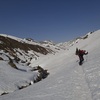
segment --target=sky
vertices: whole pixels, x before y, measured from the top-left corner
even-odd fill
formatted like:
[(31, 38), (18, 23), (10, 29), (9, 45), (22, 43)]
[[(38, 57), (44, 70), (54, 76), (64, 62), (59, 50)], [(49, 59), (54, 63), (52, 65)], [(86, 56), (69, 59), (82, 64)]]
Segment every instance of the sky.
[(89, 32), (93, 31), (98, 30), (100, 29), (100, 0), (0, 0), (0, 33), (2, 34), (6, 34), (14, 36), (21, 38), (33, 38), (33, 39), (38, 41), (51, 40), (58, 43), (59, 42), (65, 42), (77, 37), (82, 36)]

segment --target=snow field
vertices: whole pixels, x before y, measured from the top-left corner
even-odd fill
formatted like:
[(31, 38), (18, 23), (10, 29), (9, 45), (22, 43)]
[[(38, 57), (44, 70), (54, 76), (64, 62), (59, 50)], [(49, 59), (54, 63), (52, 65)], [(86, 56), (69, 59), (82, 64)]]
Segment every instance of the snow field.
[[(19, 91), (14, 92), (0, 97), (0, 100), (100, 100), (100, 58), (100, 30), (97, 31), (91, 34), (87, 34), (89, 35), (88, 38), (83, 40), (83, 39), (78, 40), (78, 43), (74, 42), (73, 46), (66, 47), (69, 49), (63, 50), (62, 50), (54, 55), (49, 55), (40, 57), (39, 59), (35, 61), (33, 59), (31, 62), (31, 66), (35, 66), (39, 65), (47, 69), (50, 73), (50, 75), (45, 79), (39, 82)], [(79, 66), (78, 63), (78, 58), (75, 54), (76, 47), (80, 48), (81, 49), (87, 50), (89, 53), (88, 55), (84, 56), (85, 60), (82, 66)], [(14, 75), (14, 81), (16, 81), (18, 77)], [(20, 75), (27, 75), (24, 77), (28, 77), (28, 75), (26, 74), (21, 74), (20, 72)]]

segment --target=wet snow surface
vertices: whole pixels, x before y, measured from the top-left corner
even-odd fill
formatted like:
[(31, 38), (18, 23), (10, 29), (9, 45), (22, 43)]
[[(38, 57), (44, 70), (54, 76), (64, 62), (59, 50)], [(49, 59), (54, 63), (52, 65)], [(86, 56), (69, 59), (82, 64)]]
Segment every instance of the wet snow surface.
[[(72, 46), (66, 47), (69, 49), (63, 50), (62, 50), (54, 55), (50, 54), (46, 56), (42, 56), (41, 58), (36, 61), (32, 60), (31, 65), (35, 66), (38, 65), (42, 66), (47, 69), (50, 73), (50, 74), (47, 78), (43, 80), (24, 89), (13, 92), (6, 95), (0, 96), (0, 100), (100, 100), (100, 30), (88, 35), (90, 36), (86, 39), (82, 39), (80, 40)], [(75, 51), (76, 47), (87, 50), (89, 53), (88, 55), (84, 56), (85, 60), (82, 66), (79, 66), (78, 63), (78, 58), (75, 54)], [(29, 72), (28, 74), (26, 74), (25, 73), (21, 75), (26, 75), (26, 77), (28, 77), (30, 76)], [(13, 76), (15, 80), (16, 81), (18, 77), (17, 76)], [(8, 83), (6, 81), (6, 83), (4, 85)], [(8, 85), (11, 89), (10, 85)], [(8, 84), (10, 83), (10, 79), (9, 82)], [(1, 79), (0, 81), (1, 83)]]

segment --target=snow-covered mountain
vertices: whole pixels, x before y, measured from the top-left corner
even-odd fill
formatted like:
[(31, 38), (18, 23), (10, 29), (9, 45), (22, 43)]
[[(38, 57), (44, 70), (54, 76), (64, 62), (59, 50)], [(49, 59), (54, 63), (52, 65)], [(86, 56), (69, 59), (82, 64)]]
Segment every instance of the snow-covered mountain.
[[(100, 60), (99, 62), (100, 56), (100, 30), (96, 31), (87, 33), (86, 35), (64, 43), (55, 44), (51, 41), (37, 42), (31, 40), (17, 38), (12, 36), (0, 35), (0, 91), (1, 97), (0, 95), (0, 100), (99, 100), (100, 98)], [(35, 84), (34, 85), (34, 80), (37, 78), (40, 73), (36, 70), (35, 69), (38, 65), (47, 70), (49, 73), (48, 77), (41, 81)], [(75, 51), (78, 46), (79, 49), (83, 49), (89, 52), (89, 54), (85, 56), (84, 57), (85, 60), (82, 66), (78, 66), (78, 58), (75, 54)], [(36, 48), (34, 50), (34, 44)]]
[[(23, 66), (24, 62), (26, 64), (30, 64), (32, 59), (36, 60), (40, 57), (38, 56), (44, 55), (48, 55), (46, 54), (53, 53), (51, 54), (55, 53), (54, 47), (55, 48), (57, 47), (52, 44), (43, 42), (42, 43), (34, 41), (35, 40), (29, 39), (23, 39), (12, 36), (7, 35), (3, 34), (0, 34), (0, 52), (2, 57), (1, 58), (1, 59), (6, 60), (8, 60), (9, 59), (21, 64), (21, 62)], [(4, 57), (5, 56), (7, 57)]]
[[(43, 56), (50, 54), (53, 54), (57, 51), (53, 51), (56, 46), (55, 46), (52, 51), (52, 48), (45, 46), (43, 43), (37, 42), (31, 39), (23, 39), (8, 35), (4, 34), (0, 34), (0, 66), (1, 70), (0, 76), (3, 76), (1, 77), (0, 78), (0, 95), (6, 94), (12, 92), (13, 92), (20, 89), (28, 86), (32, 84), (32, 83), (37, 81), (38, 80), (36, 79), (41, 80), (39, 76), (38, 68), (37, 67), (39, 66), (35, 66), (31, 64), (31, 61), (35, 61), (39, 59), (42, 55)], [(16, 76), (16, 78), (13, 77)], [(51, 43), (50, 45), (52, 45)], [(17, 77), (17, 81), (16, 79)], [(49, 43), (48, 44), (49, 46)], [(18, 72), (15, 72), (16, 71)]]
[[(60, 50), (53, 42), (49, 41), (38, 42), (30, 38), (24, 39), (23, 39), (16, 37), (4, 34), (0, 34), (0, 57), (1, 69), (1, 75), (2, 76), (1, 79), (2, 80), (1, 83), (2, 84), (0, 87), (1, 87), (0, 91), (0, 95), (7, 94), (11, 92), (13, 92), (22, 88), (29, 86), (34, 82), (40, 81), (42, 79), (40, 73), (38, 71), (38, 65), (32, 65), (32, 62), (37, 60), (46, 55), (53, 54), (53, 55)], [(13, 78), (15, 77), (11, 77), (15, 75), (15, 73), (18, 74), (17, 77), (22, 76), (17, 80)], [(29, 78), (24, 75), (20, 75), (23, 73), (23, 72), (29, 76), (30, 76)], [(4, 84), (5, 84), (5, 77), (7, 77), (6, 80), (6, 85), (3, 85)], [(14, 70), (19, 72), (17, 72), (17, 73), (13, 71)], [(2, 67), (3, 65), (5, 67), (2, 69)], [(11, 73), (8, 75), (10, 76), (7, 76), (9, 72)], [(3, 71), (2, 70), (5, 70), (4, 71), (4, 73)], [(11, 71), (11, 72), (9, 70), (13, 70)], [(8, 87), (7, 88), (7, 89), (4, 88)], [(9, 88), (13, 87), (12, 88), (12, 89)], [(19, 74), (20, 72), (21, 74)], [(9, 81), (10, 79), (10, 83)]]

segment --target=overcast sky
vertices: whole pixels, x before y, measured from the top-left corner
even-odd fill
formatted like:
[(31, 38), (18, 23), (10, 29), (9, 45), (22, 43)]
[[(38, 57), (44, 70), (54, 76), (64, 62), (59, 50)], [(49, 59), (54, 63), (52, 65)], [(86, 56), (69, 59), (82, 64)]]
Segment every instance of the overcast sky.
[(33, 38), (33, 39), (38, 41), (45, 40), (51, 40), (55, 42), (64, 42), (72, 39), (76, 37), (81, 36), (91, 31), (94, 31), (100, 29), (100, 0), (0, 0), (0, 33), (16, 36), (22, 38)]

